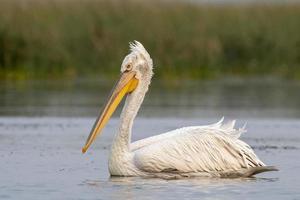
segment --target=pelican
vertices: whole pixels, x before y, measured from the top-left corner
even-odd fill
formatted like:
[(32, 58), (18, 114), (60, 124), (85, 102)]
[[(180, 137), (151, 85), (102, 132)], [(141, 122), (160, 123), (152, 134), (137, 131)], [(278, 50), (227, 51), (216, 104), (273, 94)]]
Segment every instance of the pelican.
[(98, 117), (88, 137), (85, 146), (81, 149), (84, 154), (95, 139), (100, 133), (125, 95), (126, 99), (120, 118), (120, 123), (118, 131), (113, 141), (109, 158), (109, 171), (112, 176), (124, 176), (155, 177), (167, 179), (193, 177), (249, 177), (262, 172), (269, 171), (276, 171), (277, 169), (272, 166), (266, 166), (255, 154), (251, 147), (247, 144), (239, 139), (240, 135), (246, 131), (245, 127), (237, 129), (234, 128), (235, 120), (223, 124), (223, 118), (219, 122), (210, 125), (185, 127), (134, 142), (131, 142), (131, 138), (133, 122), (143, 101), (145, 95), (150, 84), (153, 73), (153, 63), (150, 56), (142, 44), (135, 40), (130, 46), (130, 52), (124, 59), (121, 66), (121, 75), (120, 79), (114, 87), (106, 105)]

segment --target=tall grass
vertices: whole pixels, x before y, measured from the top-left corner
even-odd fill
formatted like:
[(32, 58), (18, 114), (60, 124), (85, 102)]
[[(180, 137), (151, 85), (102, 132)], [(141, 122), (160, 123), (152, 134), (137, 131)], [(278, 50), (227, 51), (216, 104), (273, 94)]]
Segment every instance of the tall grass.
[(272, 5), (268, 4), (236, 5), (212, 5), (165, 1), (151, 1), (93, 0), (1, 0), (0, 5), (0, 79), (13, 79), (66, 77), (71, 78), (96, 76), (109, 78), (118, 71), (121, 62), (124, 56), (128, 51), (128, 41), (140, 40), (149, 51), (154, 60), (156, 76), (163, 79), (175, 79), (180, 78), (191, 79), (214, 78), (226, 75), (247, 76), (274, 76), (288, 78), (300, 78), (300, 4)]

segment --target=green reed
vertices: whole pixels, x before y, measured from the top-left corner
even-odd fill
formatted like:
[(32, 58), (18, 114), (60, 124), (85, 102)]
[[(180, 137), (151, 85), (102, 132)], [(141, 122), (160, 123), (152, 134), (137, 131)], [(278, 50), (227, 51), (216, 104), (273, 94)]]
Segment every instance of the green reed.
[(135, 40), (142, 42), (151, 55), (154, 61), (156, 77), (160, 79), (198, 79), (217, 78), (225, 76), (272, 76), (286, 78), (300, 79), (300, 4), (265, 4), (229, 5), (198, 4), (178, 2), (149, 1), (93, 0), (1, 0), (0, 5), (0, 79), (24, 79), (96, 77), (110, 79), (118, 73), (121, 61), (128, 51), (128, 42)]

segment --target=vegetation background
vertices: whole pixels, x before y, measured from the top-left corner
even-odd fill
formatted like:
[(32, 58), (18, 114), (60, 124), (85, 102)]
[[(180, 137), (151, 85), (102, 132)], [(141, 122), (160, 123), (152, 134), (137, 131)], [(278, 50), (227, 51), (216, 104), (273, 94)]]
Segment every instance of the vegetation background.
[(196, 79), (211, 79), (229, 76), (246, 77), (273, 77), (285, 79), (300, 79), (300, 3), (246, 3), (242, 4), (220, 3), (210, 4), (181, 1), (95, 0), (2, 0), (0, 8), (0, 79), (5, 80), (98, 78), (109, 80), (118, 73), (121, 61), (128, 51), (128, 42), (135, 40), (141, 41), (149, 51), (154, 61), (156, 78), (161, 80)]

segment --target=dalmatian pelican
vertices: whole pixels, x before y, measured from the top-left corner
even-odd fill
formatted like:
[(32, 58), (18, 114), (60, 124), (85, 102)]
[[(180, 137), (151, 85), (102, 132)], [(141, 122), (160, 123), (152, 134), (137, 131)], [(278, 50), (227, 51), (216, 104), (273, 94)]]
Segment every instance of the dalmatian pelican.
[(276, 171), (277, 169), (272, 166), (266, 166), (255, 154), (251, 147), (247, 144), (239, 139), (241, 133), (245, 132), (245, 128), (234, 129), (235, 121), (230, 121), (227, 123), (223, 123), (223, 119), (217, 123), (209, 125), (184, 127), (165, 133), (140, 140), (135, 142), (131, 142), (131, 138), (133, 122), (143, 101), (145, 95), (150, 84), (153, 73), (153, 63), (150, 56), (144, 47), (140, 42), (136, 41), (130, 44), (130, 52), (124, 59), (121, 66), (121, 76), (110, 96), (107, 103), (102, 112), (97, 119), (88, 137), (85, 146), (81, 149), (84, 154), (106, 124), (124, 96), (127, 96), (120, 118), (120, 123), (118, 132), (114, 138), (109, 159), (109, 171), (112, 176), (129, 176), (152, 177), (163, 178), (168, 179), (190, 177), (249, 177), (262, 172), (269, 171)]

